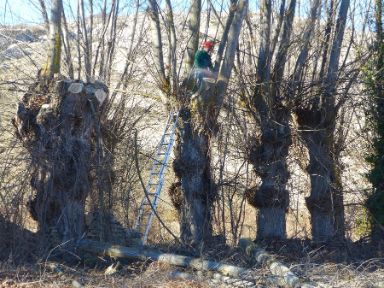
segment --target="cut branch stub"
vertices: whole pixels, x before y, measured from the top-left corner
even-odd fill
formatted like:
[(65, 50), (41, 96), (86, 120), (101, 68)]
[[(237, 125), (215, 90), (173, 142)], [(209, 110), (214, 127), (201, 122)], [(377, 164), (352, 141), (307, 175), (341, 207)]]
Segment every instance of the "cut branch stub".
[(72, 93), (77, 94), (81, 93), (83, 91), (84, 85), (81, 83), (74, 83), (70, 84), (70, 85), (68, 89), (68, 91)]
[(107, 96), (107, 94), (104, 90), (100, 89), (99, 89), (95, 91), (95, 96), (98, 101), (100, 105), (102, 105)]

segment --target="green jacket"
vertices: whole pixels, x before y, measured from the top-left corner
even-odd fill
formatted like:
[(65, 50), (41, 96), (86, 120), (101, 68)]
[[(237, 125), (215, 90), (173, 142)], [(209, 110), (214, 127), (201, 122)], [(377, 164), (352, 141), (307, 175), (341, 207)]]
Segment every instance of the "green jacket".
[(211, 57), (207, 51), (203, 50), (198, 50), (195, 55), (194, 60), (194, 67), (197, 68), (201, 68), (205, 69), (209, 68), (212, 69), (213, 67)]

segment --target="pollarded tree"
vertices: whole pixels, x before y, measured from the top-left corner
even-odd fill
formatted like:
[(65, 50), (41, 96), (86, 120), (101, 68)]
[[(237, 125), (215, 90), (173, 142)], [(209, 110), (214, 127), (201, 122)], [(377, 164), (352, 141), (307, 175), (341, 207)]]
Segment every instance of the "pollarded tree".
[(92, 191), (102, 191), (106, 193), (111, 189), (110, 176), (111, 168), (110, 157), (106, 156), (101, 146), (101, 131), (106, 130), (103, 122), (105, 113), (108, 88), (102, 83), (84, 83), (83, 81), (66, 79), (60, 75), (60, 62), (62, 41), (61, 30), (62, 0), (54, 0), (51, 5), (50, 42), (48, 62), (43, 72), (29, 88), (19, 103), (17, 114), (13, 121), (17, 135), (30, 155), (30, 163), (29, 172), (31, 176), (30, 184), (34, 194), (28, 202), (29, 209), (31, 216), (38, 224), (38, 230), (41, 235), (55, 237), (50, 240), (52, 245), (62, 241), (78, 239), (83, 236), (85, 229), (85, 201)]
[[(249, 158), (257, 175), (261, 178), (261, 185), (248, 191), (248, 201), (258, 209), (257, 235), (258, 239), (269, 238), (286, 238), (286, 214), (289, 203), (289, 193), (286, 187), (289, 176), (287, 161), (288, 151), (292, 141), (289, 123), (291, 113), (288, 96), (285, 92), (283, 83), (285, 67), (287, 60), (288, 49), (291, 44), (291, 35), (296, 6), (296, 0), (291, 0), (284, 13), (285, 0), (281, 2), (282, 8), (279, 17), (279, 24), (276, 30), (276, 36), (272, 38), (272, 0), (263, 0), (260, 7), (261, 13), (260, 42), (256, 76), (256, 83), (253, 96), (249, 101), (250, 109), (254, 111), (253, 115), (260, 126), (261, 134), (260, 140), (252, 143)], [(282, 29), (275, 62), (272, 58), (274, 49), (281, 29)]]
[[(210, 140), (214, 135), (218, 125), (217, 119), (226, 91), (233, 66), (239, 36), (243, 20), (247, 11), (248, 0), (240, 0), (232, 6), (233, 18), (226, 24), (228, 29), (223, 30), (228, 34), (221, 37), (222, 45), (226, 48), (220, 63), (216, 83), (207, 84), (207, 88), (191, 99), (191, 92), (178, 88), (178, 84), (170, 80), (178, 78), (174, 75), (170, 76), (165, 74), (160, 27), (158, 5), (155, 0), (149, 0), (149, 9), (154, 29), (153, 46), (159, 86), (163, 92), (163, 102), (171, 109), (180, 109), (180, 120), (175, 150), (175, 159), (173, 165), (177, 180), (171, 187), (170, 192), (172, 200), (179, 212), (182, 241), (187, 244), (198, 244), (212, 237), (211, 216), (212, 205), (216, 194), (215, 187), (211, 176), (210, 153)], [(188, 44), (188, 63), (191, 63), (199, 40), (201, 5), (199, 0), (193, 0), (190, 5), (194, 8), (189, 23), (190, 38), (193, 43)], [(170, 50), (175, 49), (176, 42), (174, 37), (170, 37)], [(176, 54), (168, 59), (175, 61)], [(172, 27), (174, 23), (170, 24), (168, 19), (168, 27)], [(170, 63), (169, 67), (174, 67), (175, 63)], [(171, 7), (167, 1), (169, 10)]]
[(336, 3), (331, 0), (326, 30), (321, 67), (318, 77), (322, 86), (319, 93), (308, 100), (301, 103), (296, 111), (300, 134), (308, 149), (310, 161), (307, 170), (310, 176), (311, 184), (311, 194), (306, 200), (311, 216), (312, 233), (314, 241), (324, 241), (336, 238), (340, 240), (344, 239), (345, 228), (344, 221), (344, 209), (341, 173), (339, 166), (339, 153), (336, 146), (335, 136), (336, 120), (342, 101), (337, 102), (338, 77), (340, 66), (339, 62), (350, 0), (341, 0), (335, 25), (333, 23), (333, 16), (336, 11)]

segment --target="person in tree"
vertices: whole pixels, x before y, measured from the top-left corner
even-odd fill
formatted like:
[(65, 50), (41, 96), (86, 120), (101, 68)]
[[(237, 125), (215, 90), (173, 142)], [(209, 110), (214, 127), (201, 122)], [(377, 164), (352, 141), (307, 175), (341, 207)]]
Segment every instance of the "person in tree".
[(208, 69), (210, 72), (213, 68), (211, 57), (211, 54), (215, 45), (213, 41), (207, 41), (203, 42), (202, 47), (203, 49), (197, 51), (194, 58), (194, 67), (200, 69)]
[(194, 81), (194, 92), (200, 92), (205, 89), (204, 82), (214, 82), (216, 78), (216, 74), (213, 70), (213, 66), (211, 58), (211, 54), (214, 48), (215, 43), (212, 41), (205, 41), (202, 45), (202, 49), (198, 50), (195, 55), (194, 60), (194, 64), (193, 69), (191, 72), (191, 77)]

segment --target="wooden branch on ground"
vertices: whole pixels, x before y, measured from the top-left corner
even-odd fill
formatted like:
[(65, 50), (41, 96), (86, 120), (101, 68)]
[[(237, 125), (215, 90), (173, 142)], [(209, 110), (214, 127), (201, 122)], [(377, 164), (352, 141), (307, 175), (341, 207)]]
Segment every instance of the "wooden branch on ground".
[[(77, 241), (77, 248), (83, 251), (106, 256), (113, 258), (134, 258), (144, 260), (150, 260), (186, 268), (191, 268), (200, 271), (210, 272), (206, 275), (211, 275), (213, 282), (221, 282), (229, 284), (235, 287), (256, 287), (254, 283), (262, 280), (260, 275), (254, 275), (254, 270), (204, 259), (170, 253), (164, 253), (157, 250), (145, 248), (143, 246), (127, 247), (84, 239)], [(261, 264), (267, 266), (273, 275), (269, 276), (262, 276), (267, 283), (284, 287), (300, 288), (315, 288), (312, 284), (305, 283), (285, 266), (277, 261), (262, 248), (257, 248), (251, 240), (247, 239), (241, 239), (239, 243), (249, 256), (255, 257), (256, 261)], [(192, 274), (177, 271), (171, 273), (168, 277), (194, 281), (201, 278)]]
[(254, 242), (250, 239), (246, 238), (239, 239), (239, 247), (243, 249), (247, 256), (254, 258), (257, 262), (262, 265), (267, 267), (273, 275), (279, 278), (281, 283), (278, 284), (288, 287), (315, 287), (312, 285), (304, 282), (297, 276), (286, 266), (277, 260), (271, 255), (266, 252), (265, 249), (256, 246)]
[(224, 264), (219, 262), (207, 260), (169, 253), (165, 253), (151, 249), (146, 249), (142, 247), (127, 247), (105, 243), (82, 239), (78, 241), (77, 246), (81, 250), (97, 254), (102, 254), (114, 258), (136, 258), (156, 261), (182, 267), (186, 267), (204, 271), (215, 271), (227, 276), (242, 278), (241, 276), (250, 274), (250, 270), (245, 268), (232, 265)]

